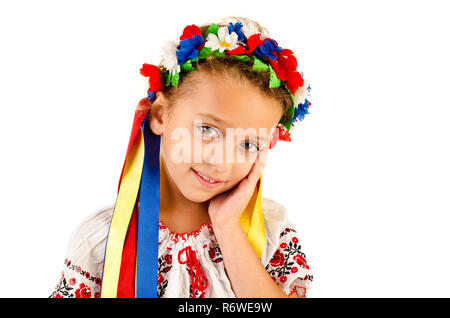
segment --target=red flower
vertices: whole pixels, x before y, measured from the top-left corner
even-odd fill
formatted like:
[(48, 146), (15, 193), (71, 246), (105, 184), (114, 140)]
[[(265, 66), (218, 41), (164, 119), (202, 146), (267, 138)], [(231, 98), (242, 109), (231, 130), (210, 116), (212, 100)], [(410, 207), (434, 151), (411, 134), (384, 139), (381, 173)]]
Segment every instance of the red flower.
[(296, 58), (291, 50), (287, 49), (283, 49), (279, 54), (277, 59), (275, 61), (269, 60), (270, 63), (278, 77), (283, 81), (285, 81), (286, 86), (293, 95), (298, 88), (299, 87), (304, 85), (304, 81), (300, 73), (296, 71), (298, 63)]
[(168, 254), (164, 256), (164, 260), (165, 260), (167, 264), (172, 264), (172, 255)]
[(278, 250), (277, 250), (271, 260), (270, 259), (270, 264), (274, 267), (278, 267), (283, 265), (285, 260), (284, 259), (284, 255)]
[(87, 272), (85, 273), (85, 277), (89, 279), (90, 278), (90, 274), (91, 273)]
[(299, 254), (295, 255), (293, 259), (302, 267), (307, 268), (305, 269), (309, 269), (309, 267), (306, 262), (305, 258), (303, 257)]
[(81, 271), (81, 267), (79, 266), (76, 267), (76, 272), (80, 273), (79, 272)]
[(286, 243), (282, 243), (281, 245), (280, 243), (280, 248), (284, 249), (288, 246), (287, 245)]
[(96, 284), (101, 284), (101, 279), (100, 278), (96, 278), (95, 281)]
[[(203, 37), (202, 33), (199, 27), (193, 24), (194, 25), (189, 25), (184, 28), (183, 33), (180, 37), (180, 41), (184, 40), (185, 39), (192, 39), (193, 36), (198, 35), (202, 36)], [(195, 48), (199, 51), (204, 47), (205, 43), (205, 41), (203, 41), (203, 43)]]
[(298, 271), (297, 267), (292, 267), (291, 271), (292, 273), (296, 273)]
[(231, 50), (224, 51), (227, 53), (225, 54), (234, 55), (245, 55), (246, 53), (245, 47), (244, 47), (240, 45), (238, 45), (235, 49)]
[(247, 49), (246, 54), (248, 55), (251, 53), (259, 46), (264, 42), (260, 39), (261, 33), (256, 33), (258, 34), (254, 34), (247, 39)]
[(140, 74), (144, 76), (145, 77), (149, 77), (149, 89), (151, 92), (155, 92), (160, 91), (164, 89), (164, 86), (162, 82), (161, 75), (160, 71), (158, 67), (150, 64), (144, 63), (141, 69), (140, 70)]
[(301, 75), (298, 71), (296, 71), (289, 74), (286, 82), (285, 83), (290, 92), (295, 95), (295, 93), (298, 88), (299, 87), (304, 85), (304, 81)]
[(63, 298), (63, 296), (61, 296), (58, 292), (55, 296), (55, 298)]
[(289, 74), (296, 71), (297, 65), (297, 61), (293, 53), (290, 49), (283, 49), (278, 55), (278, 59), (274, 60), (274, 61), (269, 59), (270, 63), (277, 75), (281, 80), (286, 81), (288, 77)]
[(90, 298), (91, 296), (91, 291), (89, 287), (83, 283), (81, 283), (79, 289), (78, 288), (75, 292), (75, 297), (78, 298)]
[(282, 283), (286, 282), (287, 278), (286, 276), (282, 276), (281, 275), (280, 280)]
[(96, 298), (100, 298), (100, 292), (96, 292), (94, 296)]
[(298, 240), (297, 237), (293, 237), (292, 240), (292, 241), (294, 244), (298, 244)]
[(199, 27), (194, 24), (193, 24), (185, 27), (181, 36), (180, 37), (180, 41), (181, 41), (187, 38), (190, 39), (194, 36), (197, 35), (202, 35), (202, 33)]
[(279, 130), (279, 135), (278, 139), (284, 141), (288, 141), (290, 142), (291, 140), (289, 131), (283, 128)]
[(75, 286), (76, 282), (75, 278), (70, 278), (69, 280), (69, 284), (73, 286), (74, 284)]
[(158, 274), (157, 279), (157, 284), (161, 284), (164, 280), (164, 276), (163, 278), (162, 274)]

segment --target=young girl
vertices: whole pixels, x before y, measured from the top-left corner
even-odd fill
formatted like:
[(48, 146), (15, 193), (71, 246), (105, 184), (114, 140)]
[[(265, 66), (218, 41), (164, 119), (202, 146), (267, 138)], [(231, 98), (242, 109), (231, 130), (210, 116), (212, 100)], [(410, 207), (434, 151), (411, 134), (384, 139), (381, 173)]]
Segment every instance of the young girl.
[(289, 130), (306, 115), (311, 104), (307, 99), (310, 88), (297, 68), (297, 61), (292, 50), (281, 48), (258, 23), (244, 18), (229, 17), (220, 22), (201, 26), (187, 25), (179, 39), (167, 43), (159, 67), (145, 63), (140, 71), (143, 76), (149, 77), (148, 97), (141, 100), (137, 107), (125, 161), (120, 179), (116, 203), (100, 209), (83, 221), (72, 234), (61, 278), (51, 297), (305, 297), (314, 277), (302, 251), (297, 232), (287, 216), (284, 206), (261, 195), (262, 172), (269, 152), (278, 140), (290, 141)]

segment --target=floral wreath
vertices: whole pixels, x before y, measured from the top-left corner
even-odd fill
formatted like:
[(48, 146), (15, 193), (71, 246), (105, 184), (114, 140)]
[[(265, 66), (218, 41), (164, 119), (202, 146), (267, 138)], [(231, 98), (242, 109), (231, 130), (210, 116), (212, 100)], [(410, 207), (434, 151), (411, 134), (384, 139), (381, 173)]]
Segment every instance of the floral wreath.
[(163, 90), (165, 86), (178, 86), (181, 72), (195, 70), (193, 63), (212, 54), (219, 58), (228, 55), (235, 59), (247, 62), (252, 62), (254, 71), (270, 72), (269, 88), (284, 86), (290, 94), (293, 102), (287, 118), (279, 122), (276, 137), (271, 140), (270, 149), (274, 146), (277, 140), (291, 141), (289, 130), (303, 119), (312, 103), (307, 100), (311, 88), (308, 81), (303, 79), (303, 73), (297, 71), (297, 60), (293, 51), (280, 47), (276, 41), (272, 39), (265, 33), (260, 33), (254, 23), (229, 22), (228, 26), (220, 26), (214, 23), (210, 25), (204, 35), (198, 26), (193, 24), (185, 27), (182, 34), (177, 42), (170, 40), (164, 45), (161, 63), (162, 67), (144, 63), (140, 71), (141, 75), (149, 78), (148, 101), (153, 102), (156, 97), (156, 92)]

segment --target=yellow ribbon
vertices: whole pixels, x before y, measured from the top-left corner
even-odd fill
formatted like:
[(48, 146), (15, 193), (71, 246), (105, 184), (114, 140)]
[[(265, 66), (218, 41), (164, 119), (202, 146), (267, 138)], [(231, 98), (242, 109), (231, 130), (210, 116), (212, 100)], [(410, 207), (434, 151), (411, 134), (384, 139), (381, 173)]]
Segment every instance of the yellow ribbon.
[(257, 254), (259, 258), (261, 258), (266, 242), (266, 232), (264, 224), (264, 219), (262, 207), (262, 193), (261, 189), (262, 179), (262, 174), (256, 186), (253, 194), (250, 200), (241, 217), (240, 223), (250, 243)]
[(140, 180), (142, 174), (145, 150), (144, 138), (142, 130), (136, 136), (136, 140), (128, 155), (125, 165), (120, 187), (111, 223), (107, 241), (107, 245), (105, 255), (102, 283), (101, 298), (116, 298), (121, 262), (122, 252), (128, 227), (136, 201), (140, 185)]

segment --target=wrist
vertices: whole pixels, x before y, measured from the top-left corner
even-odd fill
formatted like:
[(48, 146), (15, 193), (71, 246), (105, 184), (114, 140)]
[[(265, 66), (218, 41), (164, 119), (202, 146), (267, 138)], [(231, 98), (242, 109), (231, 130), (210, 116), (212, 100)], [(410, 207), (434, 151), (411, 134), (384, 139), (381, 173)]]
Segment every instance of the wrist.
[(242, 226), (241, 228), (240, 220), (233, 219), (229, 219), (224, 222), (212, 222), (212, 226), (215, 234), (217, 236), (223, 236), (228, 237), (226, 236), (232, 235), (239, 231), (242, 231)]

